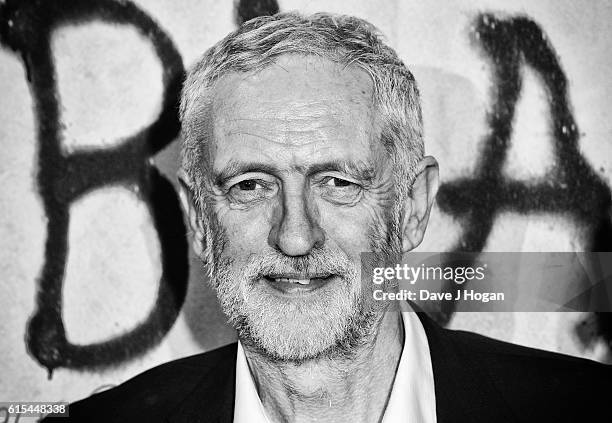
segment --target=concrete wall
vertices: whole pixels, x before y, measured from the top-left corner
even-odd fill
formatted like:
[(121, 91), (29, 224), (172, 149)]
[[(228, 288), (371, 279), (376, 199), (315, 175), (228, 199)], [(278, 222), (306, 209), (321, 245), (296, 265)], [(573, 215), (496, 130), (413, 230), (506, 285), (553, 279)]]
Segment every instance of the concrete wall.
[[(229, 1), (179, 1), (51, 0), (26, 2), (0, 1), (0, 157), (0, 239), (3, 247), (0, 256), (0, 400), (75, 400), (166, 361), (219, 346), (235, 338), (225, 323), (196, 261), (187, 250), (186, 232), (174, 190), (177, 150), (177, 122), (173, 107), (183, 71), (208, 47), (235, 27), (235, 6)], [(612, 6), (604, 1), (365, 1), (282, 0), (280, 10), (327, 11), (357, 15), (375, 23), (413, 71), (422, 91), (428, 152), (439, 159), (443, 184), (422, 251), (611, 251), (610, 176), (612, 170), (610, 52), (612, 48)], [(468, 329), (518, 343), (603, 360), (609, 352), (597, 334), (597, 320), (584, 314), (455, 314), (449, 326)]]

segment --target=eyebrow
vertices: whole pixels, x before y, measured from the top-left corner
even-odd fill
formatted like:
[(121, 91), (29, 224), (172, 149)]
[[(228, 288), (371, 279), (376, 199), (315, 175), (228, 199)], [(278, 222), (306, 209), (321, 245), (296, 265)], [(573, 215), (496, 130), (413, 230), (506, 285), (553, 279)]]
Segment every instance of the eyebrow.
[[(306, 166), (292, 166), (291, 169), (309, 175), (327, 171), (335, 171), (345, 173), (363, 182), (371, 182), (374, 178), (376, 174), (375, 166), (371, 163), (361, 161), (355, 162), (344, 160), (332, 160), (321, 163), (317, 163)], [(232, 160), (221, 170), (213, 173), (213, 179), (216, 185), (220, 186), (230, 179), (249, 172), (258, 172), (265, 173), (277, 176), (285, 171), (276, 166), (265, 163), (257, 162), (243, 162)]]
[(375, 166), (371, 163), (361, 161), (355, 162), (343, 160), (333, 160), (327, 162), (314, 164), (308, 167), (306, 173), (310, 175), (327, 171), (335, 171), (345, 173), (365, 182), (369, 182), (373, 180), (376, 174)]
[(267, 164), (256, 162), (239, 162), (231, 159), (230, 162), (221, 170), (217, 172), (213, 172), (213, 180), (216, 185), (219, 186), (223, 185), (227, 180), (246, 173), (253, 172), (258, 172), (276, 175), (279, 173), (278, 169), (274, 166)]

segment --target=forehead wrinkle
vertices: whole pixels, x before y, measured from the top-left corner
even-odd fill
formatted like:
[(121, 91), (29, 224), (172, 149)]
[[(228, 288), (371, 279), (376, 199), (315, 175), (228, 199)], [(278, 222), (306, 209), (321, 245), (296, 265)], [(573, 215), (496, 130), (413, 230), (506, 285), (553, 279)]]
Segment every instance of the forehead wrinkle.
[(228, 137), (235, 134), (238, 135), (247, 135), (251, 137), (258, 138), (271, 143), (281, 145), (285, 145), (283, 142), (277, 141), (271, 138), (269, 138), (263, 135), (252, 132), (241, 130), (237, 130), (233, 131), (231, 130), (227, 130), (225, 134)]
[[(296, 112), (305, 107), (310, 107), (324, 99), (329, 103), (350, 103), (364, 105), (369, 110), (373, 104), (373, 86), (371, 78), (363, 69), (356, 67), (341, 67), (337, 64), (320, 58), (313, 58), (318, 65), (309, 70), (309, 62), (312, 58), (293, 58), (289, 56), (281, 58), (272, 65), (258, 72), (240, 73), (233, 72), (225, 75), (215, 82), (213, 101), (216, 109), (227, 107), (230, 110), (234, 110), (244, 97), (258, 98), (254, 94), (263, 95), (267, 99), (268, 107), (278, 105), (280, 111), (288, 111), (290, 104)], [(305, 89), (308, 94), (305, 99), (295, 97), (288, 103), (287, 93), (291, 94)], [(331, 112), (328, 105), (324, 104), (322, 109), (315, 114), (308, 110), (313, 116), (326, 115)], [(271, 111), (267, 114), (279, 115), (278, 111)], [(282, 72), (282, 75), (274, 74), (274, 70)], [(281, 66), (281, 62), (288, 67)]]
[(282, 99), (266, 99), (260, 107), (255, 109), (251, 108), (245, 110), (238, 104), (225, 109), (226, 113), (224, 116), (219, 116), (219, 123), (230, 125), (244, 123), (252, 123), (257, 126), (263, 125), (267, 126), (272, 122), (284, 125), (295, 124), (297, 129), (302, 129), (299, 124), (305, 124), (306, 128), (312, 127), (316, 128), (333, 127), (342, 122), (343, 118), (347, 117), (344, 111), (347, 102), (320, 98), (306, 101), (301, 101)]
[(325, 143), (335, 140), (346, 142), (355, 137), (361, 138), (360, 131), (366, 140), (369, 136), (369, 128), (359, 128), (358, 124), (351, 130), (348, 126), (346, 119), (337, 119), (326, 114), (326, 119), (319, 118), (315, 119), (307, 116), (274, 117), (270, 119), (244, 118), (237, 118), (229, 117), (217, 122), (215, 133), (227, 139), (231, 138), (233, 142), (248, 142), (251, 137), (278, 145), (290, 147), (297, 147), (319, 142)]
[(346, 102), (324, 99), (289, 101), (285, 99), (268, 99), (259, 107), (254, 107), (250, 104), (246, 106), (248, 110), (243, 110), (239, 101), (233, 101), (227, 102), (216, 109), (216, 118), (213, 126), (215, 134), (230, 137), (234, 135), (248, 135), (278, 144), (309, 144), (311, 140), (342, 138), (342, 128), (349, 128), (351, 121), (356, 120), (343, 110), (346, 106)]
[[(227, 138), (233, 135), (241, 136), (245, 136), (265, 141), (266, 143), (270, 143), (286, 149), (293, 150), (323, 142), (327, 138), (320, 129), (325, 129), (324, 127), (316, 130), (300, 131), (284, 131), (281, 136), (271, 137), (264, 134), (242, 130), (228, 131), (226, 134)], [(244, 143), (249, 142), (249, 138), (243, 138)]]
[(287, 148), (288, 153), (300, 147), (320, 143), (322, 147), (333, 146), (337, 140), (346, 147), (357, 142), (370, 150), (380, 151), (380, 138), (376, 123), (376, 108), (372, 100), (373, 85), (370, 77), (358, 68), (340, 68), (331, 63), (314, 66), (305, 73), (302, 61), (292, 62), (288, 58), (275, 65), (256, 73), (229, 73), (216, 81), (213, 96), (212, 131), (215, 144), (211, 149), (218, 151), (219, 143), (230, 142), (234, 148), (242, 148), (252, 142), (252, 147), (257, 148), (260, 143)]

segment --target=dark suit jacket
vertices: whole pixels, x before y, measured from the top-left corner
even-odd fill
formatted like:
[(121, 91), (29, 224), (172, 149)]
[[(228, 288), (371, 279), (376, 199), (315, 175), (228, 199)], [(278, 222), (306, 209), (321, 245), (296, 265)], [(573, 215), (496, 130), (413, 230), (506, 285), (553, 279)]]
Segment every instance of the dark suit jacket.
[[(434, 376), (437, 416), (438, 423), (457, 422), (612, 422), (612, 367), (591, 361), (514, 345), (467, 332), (447, 330), (439, 326), (423, 313), (418, 313), (425, 330), (430, 347)], [(166, 363), (143, 373), (115, 388), (70, 405), (70, 418), (49, 419), (44, 421), (126, 422), (232, 422), (234, 404), (236, 343), (212, 351)]]

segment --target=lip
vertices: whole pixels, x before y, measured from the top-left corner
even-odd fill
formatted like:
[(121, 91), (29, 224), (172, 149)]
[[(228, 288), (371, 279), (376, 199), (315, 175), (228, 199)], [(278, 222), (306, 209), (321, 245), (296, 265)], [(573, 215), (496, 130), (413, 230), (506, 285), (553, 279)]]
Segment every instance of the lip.
[(262, 279), (266, 285), (278, 292), (288, 296), (303, 295), (313, 292), (323, 287), (336, 279), (337, 275), (331, 274), (308, 274), (285, 273), (281, 274), (272, 274), (264, 276)]
[(264, 276), (271, 279), (276, 278), (300, 279), (325, 279), (333, 275), (329, 273), (275, 273), (266, 275)]

